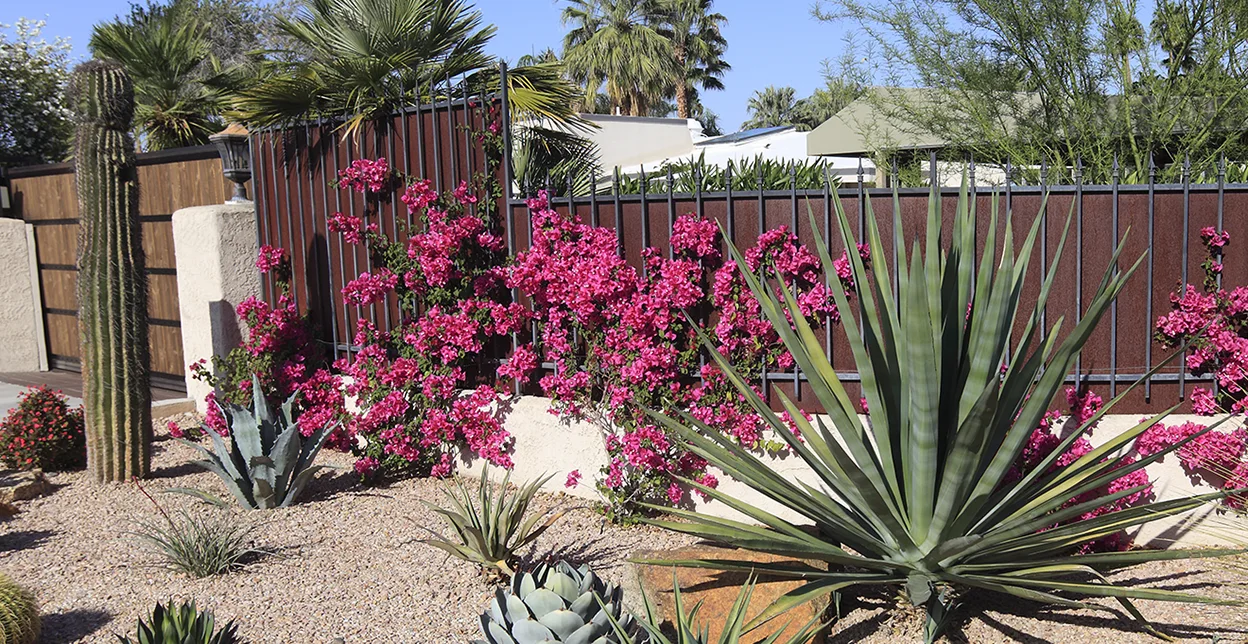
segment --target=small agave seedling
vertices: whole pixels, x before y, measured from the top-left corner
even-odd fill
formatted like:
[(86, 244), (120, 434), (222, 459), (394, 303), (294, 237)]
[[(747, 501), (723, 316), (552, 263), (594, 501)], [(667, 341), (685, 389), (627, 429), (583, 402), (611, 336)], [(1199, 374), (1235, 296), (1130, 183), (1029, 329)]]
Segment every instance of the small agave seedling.
[[(227, 448), (224, 439), (209, 428), (204, 429), (214, 442), (212, 450), (192, 442), (183, 440), (207, 457), (195, 463), (219, 476), (241, 505), (254, 509), (268, 509), (291, 506), (319, 469), (326, 467), (311, 465), (331, 432), (338, 427), (337, 423), (322, 427), (305, 439), (296, 427), (292, 417), (293, 396), (276, 411), (270, 410), (257, 378), (253, 376), (254, 411), (232, 404), (221, 406), (229, 427), (231, 447)], [(178, 489), (173, 491), (187, 493), (221, 505), (220, 499), (199, 490)]]
[[(772, 634), (761, 638), (751, 637), (751, 629), (747, 629), (747, 614), (757, 579), (752, 575), (741, 588), (732, 606), (723, 618), (718, 639), (714, 641), (718, 644), (740, 644), (747, 641), (759, 644), (808, 644), (821, 626), (817, 615), (797, 632), (781, 640), (788, 624), (775, 629)], [(662, 630), (664, 620), (648, 595), (643, 596), (645, 603), (646, 619), (641, 622), (641, 626), (650, 636), (652, 644), (712, 644), (709, 628), (705, 622), (699, 623), (697, 616), (703, 605), (700, 600), (687, 611), (679, 584), (673, 570), (673, 602), (675, 622), (672, 626), (676, 635), (675, 639), (669, 638)]]
[(499, 587), (489, 610), (481, 615), (480, 621), (484, 640), (475, 640), (473, 644), (642, 644), (649, 641), (646, 631), (623, 609), (621, 588), (600, 579), (586, 566), (575, 568), (563, 561), (553, 565), (540, 565), (531, 573), (522, 573), (513, 577), (509, 592)]

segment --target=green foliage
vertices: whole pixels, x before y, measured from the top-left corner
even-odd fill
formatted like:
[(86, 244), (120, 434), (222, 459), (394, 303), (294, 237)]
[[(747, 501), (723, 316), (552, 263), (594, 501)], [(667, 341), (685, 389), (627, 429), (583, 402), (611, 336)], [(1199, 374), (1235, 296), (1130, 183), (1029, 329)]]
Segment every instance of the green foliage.
[(134, 637), (118, 636), (119, 644), (238, 644), (242, 641), (237, 634), (237, 627), (231, 619), (217, 631), (214, 615), (209, 611), (199, 611), (192, 600), (176, 606), (171, 603), (168, 608), (159, 601), (147, 621), (140, 619)]
[[(254, 509), (270, 509), (289, 506), (294, 503), (319, 470), (327, 466), (314, 466), (313, 462), (330, 434), (337, 428), (338, 422), (318, 428), (309, 437), (302, 436), (292, 417), (293, 397), (276, 410), (270, 409), (258, 378), (253, 376), (253, 411), (230, 403), (221, 406), (229, 431), (230, 447), (217, 432), (204, 428), (214, 445), (211, 450), (193, 442), (183, 442), (199, 451), (205, 458), (194, 462), (217, 475), (242, 507)], [(179, 490), (210, 498), (209, 494), (188, 490)]]
[(562, 13), (563, 23), (572, 27), (565, 36), (563, 60), (572, 79), (586, 87), (586, 95), (595, 96), (600, 88), (604, 88), (613, 112), (615, 107), (624, 115), (647, 115), (650, 106), (669, 94), (678, 71), (671, 41), (660, 32), (656, 4), (650, 0), (570, 0)]
[(576, 568), (563, 561), (553, 565), (540, 564), (532, 573), (522, 573), (513, 577), (509, 591), (498, 588), (489, 610), (481, 615), (482, 640), (475, 640), (473, 644), (531, 644), (563, 642), (569, 643), (628, 644), (646, 641), (642, 628), (623, 608), (622, 589), (614, 584), (606, 584), (586, 566)]
[(6, 466), (22, 469), (41, 469), (49, 471), (79, 469), (85, 465), (86, 453), (83, 414), (81, 407), (71, 410), (66, 396), (43, 385), (26, 390), (20, 395), (19, 402), (0, 423), (0, 459)]
[(64, 91), (69, 79), (69, 57), (72, 47), (66, 38), (58, 38), (51, 43), (40, 37), (45, 22), (19, 18), (14, 25), (0, 24), (0, 78), (4, 79), (5, 90), (0, 93), (0, 167), (46, 163), (62, 161), (69, 154), (72, 137), (71, 113), (63, 101)]
[(147, 287), (141, 225), (138, 216), (138, 191), (134, 140), (131, 129), (135, 108), (132, 82), (119, 64), (106, 61), (92, 61), (76, 67), (68, 94), (76, 118), (75, 166), (80, 222), (77, 282), (78, 319), (82, 344), (83, 396), (89, 467), (97, 481), (123, 481), (146, 476), (150, 470), (152, 433), (149, 380), (150, 370)]
[[(816, 533), (692, 480), (686, 482), (762, 526), (678, 509), (666, 510), (682, 520), (648, 520), (657, 526), (748, 549), (828, 563), (829, 571), (801, 563), (764, 564), (729, 559), (660, 561), (646, 563), (760, 572), (804, 579), (806, 583), (782, 597), (752, 620), (758, 624), (814, 598), (859, 584), (901, 587), (912, 604), (927, 608), (929, 641), (940, 632), (956, 590), (986, 590), (1068, 607), (1103, 608), (1070, 596), (1112, 597), (1143, 623), (1132, 599), (1219, 603), (1216, 598), (1112, 583), (1102, 573), (1148, 561), (1219, 556), (1239, 551), (1179, 550), (1074, 554), (1082, 543), (1197, 508), (1224, 496), (1224, 492), (1136, 505), (1090, 518), (1080, 518), (1089, 509), (1146, 489), (1146, 484), (1099, 497), (1106, 485), (1140, 469), (1186, 444), (1183, 440), (1150, 457), (1133, 460), (1118, 458), (1140, 434), (1166, 416), (1166, 411), (1147, 419), (1062, 468), (1050, 467), (1131, 389), (1122, 393), (1079, 427), (1031, 471), (1020, 477), (1009, 474), (1079, 353), (1138, 263), (1119, 269), (1120, 244), (1083, 315), (1066, 334), (1062, 319), (1043, 330), (1038, 320), (1060, 267), (1061, 244), (1028, 314), (1023, 314), (1023, 287), (1039, 227), (1038, 219), (1017, 249), (1008, 217), (998, 265), (989, 252), (976, 267), (976, 242), (995, 249), (998, 212), (990, 213), (987, 238), (977, 241), (975, 207), (963, 189), (947, 243), (941, 241), (941, 198), (932, 194), (924, 241), (915, 240), (911, 258), (900, 257), (896, 294), (874, 215), (868, 209), (866, 238), (873, 260), (867, 269), (858, 254), (849, 254), (853, 282), (862, 298), (853, 307), (840, 280), (828, 280), (847, 329), (862, 324), (863, 334), (847, 334), (871, 418), (864, 424), (852, 399), (787, 287), (768, 283), (746, 269), (742, 275), (809, 382), (828, 418), (805, 418), (783, 391), (775, 393), (796, 424), (802, 440), (714, 347), (711, 355), (763, 419), (820, 478), (817, 488), (781, 476), (715, 429), (684, 413), (677, 418), (654, 412), (654, 419), (682, 436), (691, 450), (750, 488), (819, 527)], [(842, 245), (855, 247), (843, 207), (837, 205)], [(898, 245), (908, 239), (896, 212), (892, 228)], [(824, 270), (833, 265), (825, 242), (816, 238)], [(1095, 499), (1068, 504), (1072, 498), (1091, 493)], [(740, 267), (745, 258), (731, 248)]]
[(259, 59), (240, 50), (247, 43), (258, 44), (257, 34), (247, 27), (254, 14), (246, 3), (227, 0), (174, 0), (168, 5), (150, 4), (146, 7), (133, 6), (130, 15), (97, 25), (92, 34), (89, 47), (95, 56), (120, 63), (134, 80), (136, 99), (136, 125), (145, 150), (158, 150), (209, 143), (207, 138), (225, 127), (221, 115), (227, 90), (238, 82), (246, 67), (255, 65)]
[[(830, 176), (826, 164), (820, 160), (810, 160), (791, 162), (764, 158), (760, 155), (737, 163), (730, 161), (726, 169), (706, 163), (704, 153), (695, 160), (683, 160), (665, 163), (656, 170), (646, 172), (645, 188), (648, 193), (667, 192), (669, 170), (671, 175), (672, 191), (678, 193), (692, 193), (699, 189), (704, 192), (725, 191), (728, 187), (728, 169), (731, 173), (731, 189), (738, 192), (762, 190), (789, 190), (795, 186), (797, 190), (821, 190), (826, 185), (835, 190), (840, 178)], [(637, 177), (621, 177), (619, 188), (620, 194), (639, 194), (641, 190), (641, 179)]]
[(657, 13), (660, 21), (658, 32), (670, 42), (675, 65), (673, 87), (676, 114), (680, 119), (695, 116), (695, 108), (701, 108), (697, 90), (723, 90), (722, 76), (732, 68), (723, 58), (728, 43), (721, 32), (728, 18), (713, 10), (713, 0), (660, 0), (657, 4)]
[(755, 91), (748, 101), (747, 108), (749, 119), (742, 124), (741, 129), (745, 130), (759, 128), (771, 127), (796, 124), (797, 108), (796, 90), (791, 87), (783, 87), (769, 86), (765, 89)]
[(34, 594), (18, 585), (6, 575), (0, 574), (0, 644), (34, 644), (39, 641), (41, 623), (37, 601)]
[[(1108, 177), (1115, 153), (1129, 167), (1146, 168), (1149, 152), (1178, 160), (1189, 154), (1199, 166), (1225, 152), (1234, 157), (1247, 151), (1243, 124), (1248, 117), (1248, 68), (1243, 57), (1248, 43), (1248, 3), (1243, 0), (1166, 0), (1145, 5), (1114, 0), (938, 0), (934, 2), (874, 0), (819, 0), (814, 15), (825, 20), (849, 22), (852, 29), (871, 37), (884, 78), (882, 84), (923, 89), (913, 92), (878, 92), (871, 95), (878, 121), (920, 139), (935, 137), (978, 159), (1069, 166), (1080, 156), (1088, 167)], [(897, 142), (868, 141), (885, 150)]]
[[(670, 638), (663, 632), (661, 616), (648, 595), (644, 597), (646, 619), (640, 623), (650, 636), (651, 644), (712, 644), (709, 630), (705, 624), (699, 625), (697, 617), (702, 605), (701, 600), (687, 611), (681, 589), (674, 573), (672, 598), (676, 620), (671, 626), (676, 635), (675, 639)], [(789, 637), (781, 639), (781, 635), (788, 628), (777, 628), (773, 634), (761, 639), (747, 638), (747, 612), (755, 586), (755, 580), (752, 575), (741, 588), (737, 597), (720, 625), (718, 644), (739, 644), (748, 641), (754, 644), (805, 644), (813, 639), (819, 626), (817, 617)]]
[(566, 196), (571, 185), (571, 193), (576, 196), (588, 195), (595, 187), (595, 180), (599, 173), (597, 145), (575, 133), (533, 126), (520, 126), (515, 128), (512, 160), (515, 180), (522, 187), (546, 186), (548, 179), (552, 195)]
[(468, 489), (461, 477), (455, 476), (454, 488), (445, 491), (448, 507), (426, 504), (435, 512), (442, 516), (455, 537), (454, 541), (430, 530), (436, 538), (421, 541), (465, 561), (476, 564), (487, 570), (510, 575), (515, 575), (516, 553), (531, 544), (564, 514), (553, 510), (527, 517), (531, 503), (543, 484), (550, 479), (549, 475), (522, 485), (513, 492), (509, 487), (510, 470), (505, 476), (497, 494), (488, 479), (489, 470), (487, 465), (482, 471), (475, 493)]
[(216, 509), (208, 513), (196, 514), (181, 512), (171, 516), (158, 506), (163, 520), (137, 522), (133, 535), (149, 550), (160, 558), (165, 567), (198, 578), (224, 574), (242, 567), (246, 559), (264, 552), (252, 546), (253, 527), (240, 521), (224, 510)]

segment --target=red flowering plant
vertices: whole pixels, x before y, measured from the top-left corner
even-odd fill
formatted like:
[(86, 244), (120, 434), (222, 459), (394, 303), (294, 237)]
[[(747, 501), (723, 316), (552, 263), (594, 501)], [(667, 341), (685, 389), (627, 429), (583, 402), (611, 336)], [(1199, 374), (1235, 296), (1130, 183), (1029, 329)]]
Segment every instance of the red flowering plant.
[[(782, 444), (764, 434), (762, 423), (745, 400), (714, 366), (700, 365), (700, 344), (693, 318), (719, 314), (711, 330), (718, 349), (750, 372), (788, 369), (794, 364), (736, 271), (736, 263), (723, 262), (718, 225), (690, 214), (675, 219), (669, 257), (653, 247), (643, 250), (643, 268), (637, 269), (619, 256), (615, 230), (587, 225), (576, 216), (561, 214), (550, 207), (544, 192), (528, 202), (533, 222), (533, 238), (530, 248), (517, 254), (507, 271), (507, 284), (531, 300), (539, 331), (533, 345), (521, 344), (499, 374), (525, 380), (538, 365), (539, 352), (554, 368), (539, 379), (540, 388), (553, 402), (553, 412), (565, 417), (592, 420), (604, 431), (609, 460), (597, 482), (611, 515), (621, 517), (637, 511), (641, 504), (676, 505), (686, 501), (684, 489), (673, 481), (679, 475), (712, 487), (717, 483), (703, 461), (648, 418), (645, 409), (683, 409), (730, 435), (748, 449), (780, 451)], [(785, 227), (764, 233), (746, 255), (752, 269), (772, 264), (803, 303), (803, 310), (816, 325), (836, 321), (835, 309), (824, 286), (818, 259)]]
[(6, 466), (21, 469), (42, 469), (50, 471), (84, 468), (86, 461), (86, 453), (83, 412), (81, 407), (71, 409), (65, 396), (44, 386), (29, 388), (19, 396), (19, 402), (0, 423), (0, 459)]
[[(256, 374), (270, 404), (280, 404), (294, 397), (294, 413), (302, 434), (307, 436), (342, 413), (345, 403), (338, 377), (329, 371), (325, 351), (315, 340), (314, 329), (308, 316), (300, 313), (291, 292), (291, 267), (285, 249), (265, 245), (259, 252), (255, 265), (260, 272), (273, 274), (279, 294), (277, 305), (273, 306), (254, 296), (237, 304), (236, 314), (248, 329), (241, 345), (225, 355), (199, 360), (191, 365), (192, 376), (212, 386), (214, 390), (207, 395), (206, 426), (224, 436), (228, 433), (228, 427), (217, 400), (245, 407), (252, 406), (252, 376)], [(195, 430), (171, 425), (168, 430), (175, 437), (194, 436)], [(345, 446), (345, 435), (340, 434), (330, 438), (330, 445)]]
[[(488, 133), (486, 168), (447, 194), (438, 194), (428, 181), (391, 172), (385, 159), (357, 161), (340, 184), (363, 193), (367, 206), (362, 216), (334, 213), (328, 226), (347, 242), (366, 245), (374, 267), (348, 283), (341, 291), (346, 302), (360, 306), (397, 301), (401, 319), (390, 329), (380, 329), (363, 319), (353, 339), (359, 350), (335, 363), (336, 370), (346, 377), (345, 392), (357, 399), (360, 411), (349, 415), (346, 425), (358, 458), (355, 470), (366, 478), (383, 472), (441, 476), (451, 474), (458, 450), (465, 449), (495, 465), (510, 467), (511, 436), (503, 429), (499, 412), (504, 397), (489, 383), (471, 387), (480, 374), (483, 355), (494, 348), (496, 338), (509, 336), (529, 321), (526, 308), (509, 302), (499, 269), (505, 259), (505, 242), (495, 216), (499, 188), (490, 169), (497, 163), (495, 133)], [(400, 235), (393, 238), (382, 233), (372, 219), (381, 200), (397, 189), (413, 224), (399, 223)]]
[[(1156, 340), (1164, 346), (1174, 348), (1190, 342), (1185, 365), (1196, 375), (1212, 375), (1217, 388), (1195, 387), (1191, 393), (1192, 410), (1198, 415), (1209, 416), (1221, 413), (1243, 414), (1248, 411), (1248, 287), (1238, 286), (1228, 291), (1220, 285), (1224, 250), (1231, 240), (1227, 232), (1206, 226), (1200, 235), (1209, 255), (1203, 263), (1203, 282), (1200, 287), (1190, 284), (1183, 285), (1181, 294), (1171, 293), (1172, 311), (1160, 317), (1156, 324)], [(1176, 451), (1179, 462), (1187, 473), (1219, 488), (1233, 490), (1248, 488), (1248, 432), (1243, 427), (1227, 430), (1212, 429), (1196, 437)], [(1206, 430), (1206, 425), (1189, 422), (1176, 425), (1156, 425), (1137, 439), (1136, 450), (1145, 457)], [(1234, 494), (1223, 501), (1233, 507), (1242, 507), (1244, 499)]]

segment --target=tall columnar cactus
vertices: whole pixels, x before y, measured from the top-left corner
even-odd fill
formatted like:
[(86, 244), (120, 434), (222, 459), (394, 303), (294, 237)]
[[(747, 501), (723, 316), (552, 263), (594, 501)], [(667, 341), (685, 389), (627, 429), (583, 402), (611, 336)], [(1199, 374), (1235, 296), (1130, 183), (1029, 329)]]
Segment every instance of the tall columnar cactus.
[(69, 90), (76, 120), (75, 161), (80, 220), (78, 251), (78, 305), (89, 469), (98, 481), (122, 481), (147, 475), (150, 469), (152, 431), (150, 406), (147, 292), (138, 208), (138, 191), (134, 141), (131, 130), (134, 107), (133, 87), (127, 74), (115, 63), (93, 61), (77, 66)]
[(33, 644), (39, 640), (40, 628), (40, 617), (36, 600), (33, 594), (15, 583), (5, 575), (0, 574), (0, 644)]

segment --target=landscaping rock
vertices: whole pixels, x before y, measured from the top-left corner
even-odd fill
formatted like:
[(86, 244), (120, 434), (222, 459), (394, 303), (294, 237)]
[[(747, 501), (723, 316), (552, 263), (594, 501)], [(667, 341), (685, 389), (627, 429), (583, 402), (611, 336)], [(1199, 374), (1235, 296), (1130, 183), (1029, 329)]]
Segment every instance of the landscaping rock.
[[(696, 625), (708, 627), (711, 641), (717, 640), (743, 585), (749, 577), (748, 573), (728, 572), (689, 568), (674, 568), (686, 611), (702, 601)], [(634, 552), (629, 559), (730, 559), (763, 563), (794, 560), (788, 557), (710, 546), (697, 545), (672, 550)], [(637, 572), (641, 586), (665, 620), (674, 624), (675, 612), (672, 597), (673, 567), (637, 564)], [(825, 612), (829, 602), (816, 600), (796, 608), (743, 638), (742, 643), (754, 644), (779, 630), (787, 637), (796, 633), (811, 620)], [(804, 581), (759, 574), (747, 613), (751, 619), (781, 596), (803, 585)], [(825, 567), (820, 563), (807, 561), (805, 563)], [(813, 641), (819, 643), (824, 641), (822, 635)]]
[(10, 505), (14, 502), (34, 499), (51, 493), (53, 488), (39, 468), (28, 471), (4, 470), (0, 471), (0, 505)]

